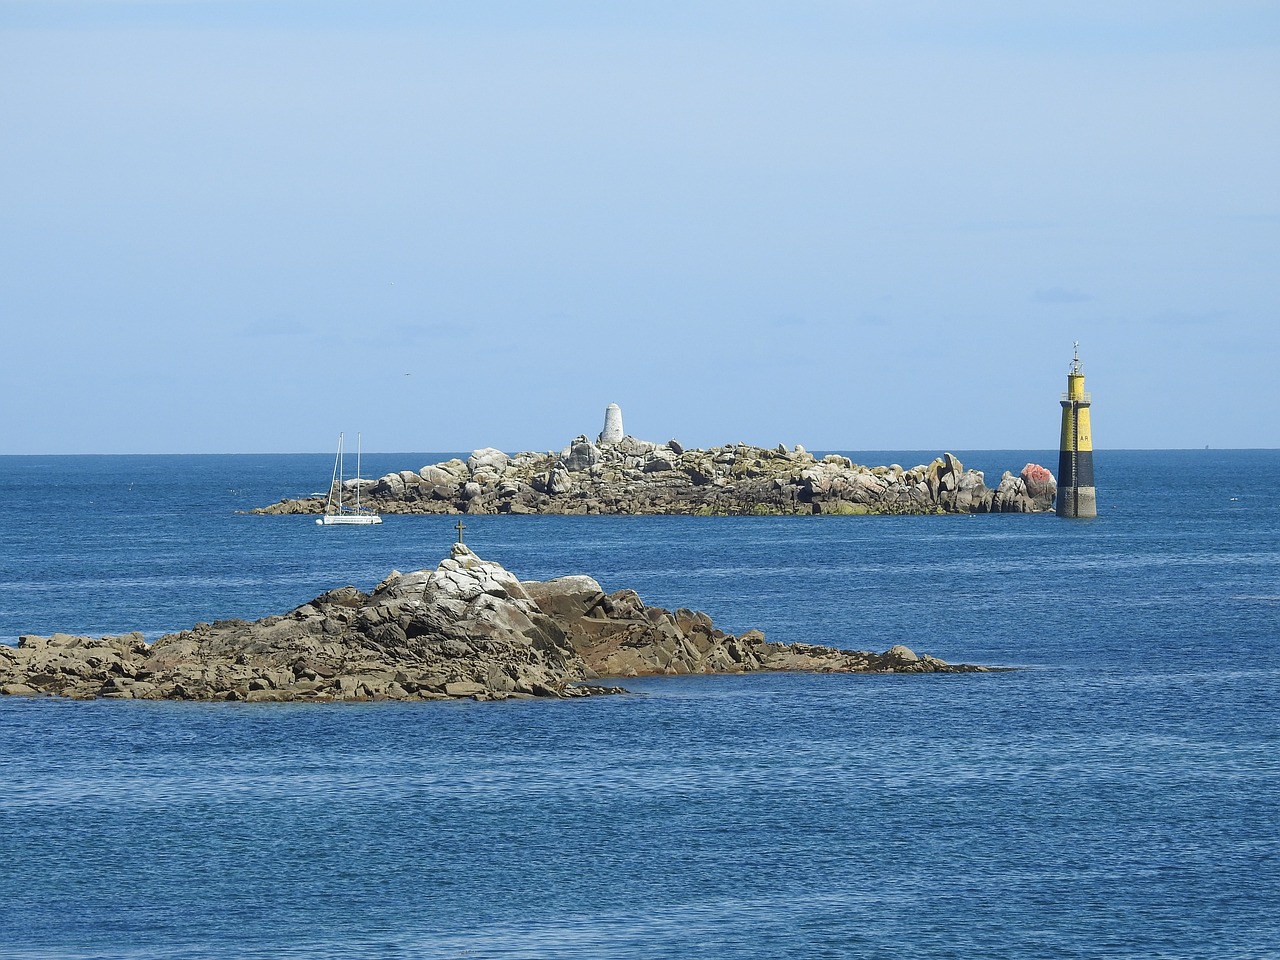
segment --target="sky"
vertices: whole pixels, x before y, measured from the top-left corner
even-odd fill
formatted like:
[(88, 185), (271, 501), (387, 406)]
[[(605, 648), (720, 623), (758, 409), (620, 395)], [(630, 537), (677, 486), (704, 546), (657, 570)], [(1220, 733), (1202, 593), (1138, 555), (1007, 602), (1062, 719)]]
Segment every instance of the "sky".
[(1280, 447), (1280, 3), (1238, 0), (1078, 3), (691, 0), (636, 3), (353, 0), (0, 0), (0, 454), (321, 452), (342, 432), (362, 434), (365, 451), (550, 450), (601, 430), (606, 404), (619, 403), (629, 434), (691, 445), (798, 443), (815, 450), (1054, 449), (1074, 342), (1091, 390), (1094, 448)]

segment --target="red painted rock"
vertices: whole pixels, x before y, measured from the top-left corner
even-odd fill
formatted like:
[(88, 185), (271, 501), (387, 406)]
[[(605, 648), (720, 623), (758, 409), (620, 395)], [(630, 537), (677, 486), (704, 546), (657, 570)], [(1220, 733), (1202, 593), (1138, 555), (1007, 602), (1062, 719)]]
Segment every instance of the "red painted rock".
[(1027, 489), (1028, 495), (1034, 500), (1045, 500), (1052, 499), (1056, 493), (1056, 482), (1052, 473), (1046, 468), (1038, 464), (1028, 463), (1022, 470), (1020, 475)]

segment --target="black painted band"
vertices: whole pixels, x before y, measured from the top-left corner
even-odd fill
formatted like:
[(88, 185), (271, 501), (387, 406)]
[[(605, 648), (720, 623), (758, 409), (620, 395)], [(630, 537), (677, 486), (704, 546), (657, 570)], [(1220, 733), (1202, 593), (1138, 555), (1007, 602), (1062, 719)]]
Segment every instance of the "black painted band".
[(1068, 450), (1062, 450), (1060, 454), (1058, 470), (1057, 484), (1059, 489), (1066, 487), (1094, 487), (1093, 451), (1078, 451), (1074, 453)]

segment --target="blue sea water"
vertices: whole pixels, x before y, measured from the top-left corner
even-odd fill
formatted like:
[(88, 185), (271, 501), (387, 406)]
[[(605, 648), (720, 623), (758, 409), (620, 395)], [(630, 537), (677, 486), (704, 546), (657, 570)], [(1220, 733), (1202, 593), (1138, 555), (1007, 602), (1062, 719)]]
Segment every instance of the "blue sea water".
[[(574, 957), (1257, 958), (1277, 956), (1280, 922), (1280, 451), (1098, 451), (1099, 518), (1088, 522), (1046, 516), (738, 518), (466, 517), (471, 547), (528, 580), (589, 572), (608, 590), (633, 587), (651, 604), (707, 610), (724, 629), (763, 628), (770, 638), (880, 650), (899, 642), (948, 660), (1022, 667), (1014, 672), (948, 676), (757, 676), (632, 680), (635, 695), (561, 702), (310, 705), (187, 704), (0, 698), (0, 957)], [(206, 620), (284, 612), (337, 585), (371, 588), (390, 571), (432, 566), (446, 554), (457, 517), (389, 517), (377, 528), (319, 528), (307, 517), (257, 517), (239, 511), (325, 486), (332, 460), (322, 456), (0, 457), (0, 643), (25, 634), (143, 632), (150, 638)], [(994, 478), (1050, 451), (960, 454)], [(438, 456), (365, 455), (366, 476), (438, 460)], [(928, 462), (933, 453), (854, 453), (861, 462)]]

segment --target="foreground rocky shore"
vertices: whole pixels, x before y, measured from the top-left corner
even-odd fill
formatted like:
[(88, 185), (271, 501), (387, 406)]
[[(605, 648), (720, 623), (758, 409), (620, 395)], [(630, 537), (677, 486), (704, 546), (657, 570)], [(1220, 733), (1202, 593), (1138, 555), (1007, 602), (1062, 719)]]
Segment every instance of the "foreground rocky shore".
[(349, 586), (327, 592), (289, 613), (255, 621), (223, 620), (146, 642), (140, 633), (96, 638), (58, 634), (48, 637), (23, 636), (17, 648), (0, 646), (0, 694), (186, 700), (296, 701), (477, 699), (568, 697), (625, 692), (601, 679), (652, 675), (795, 671), (899, 673), (982, 672), (989, 668), (950, 664), (899, 645), (880, 655), (811, 645), (770, 643), (756, 630), (737, 636), (724, 633), (704, 613), (648, 607), (629, 589), (606, 595), (592, 577), (570, 576), (544, 582), (522, 582), (498, 564), (480, 559), (463, 544), (456, 544), (436, 569), (392, 574), (368, 594)]
[[(385, 475), (377, 480), (347, 480), (343, 497), (350, 503), (359, 491), (362, 503), (388, 515), (425, 513), (769, 515), (1033, 512), (1051, 510), (1056, 489), (1052, 474), (1044, 467), (1028, 463), (1017, 476), (1007, 470), (994, 489), (987, 487), (983, 472), (968, 470), (949, 452), (927, 464), (905, 469), (898, 465), (867, 467), (835, 454), (818, 459), (800, 447), (761, 448), (743, 444), (690, 451), (674, 440), (659, 444), (624, 436), (615, 442), (592, 442), (581, 435), (560, 453), (520, 453), (512, 457), (492, 447), (474, 451), (470, 456)], [(286, 500), (252, 511), (269, 514), (323, 514), (327, 492)]]

